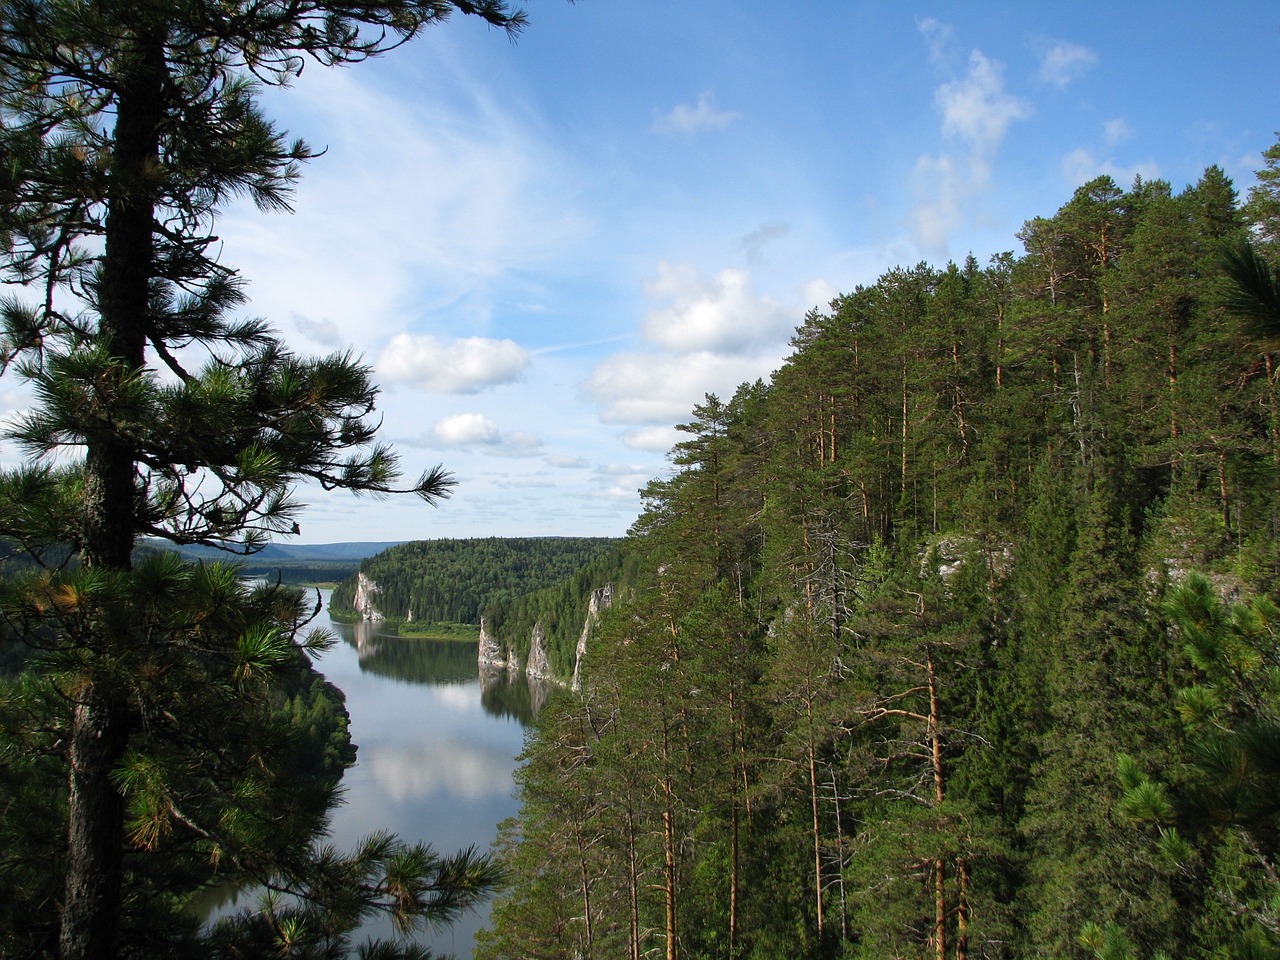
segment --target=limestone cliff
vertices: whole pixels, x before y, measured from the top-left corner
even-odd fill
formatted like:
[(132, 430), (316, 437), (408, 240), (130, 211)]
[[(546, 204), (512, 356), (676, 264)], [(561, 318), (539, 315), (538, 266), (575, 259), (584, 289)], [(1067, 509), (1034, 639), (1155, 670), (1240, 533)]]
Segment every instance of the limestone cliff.
[(526, 675), (532, 678), (543, 679), (554, 679), (546, 647), (546, 637), (541, 622), (537, 622), (533, 628), (530, 651), (526, 667)]
[(517, 665), (513, 659), (509, 658), (503, 645), (498, 639), (489, 632), (485, 617), (481, 617), (478, 650), (478, 664), (483, 669), (514, 669)]
[(586, 651), (589, 635), (598, 621), (601, 611), (609, 609), (613, 601), (613, 584), (607, 584), (593, 592), (590, 598), (587, 615), (576, 648), (573, 674), (570, 687), (575, 691), (581, 690), (581, 676), (582, 664)]
[(382, 591), (378, 584), (361, 572), (357, 574), (357, 582), (352, 605), (361, 619), (369, 621), (385, 621), (385, 615), (374, 606), (373, 598)]

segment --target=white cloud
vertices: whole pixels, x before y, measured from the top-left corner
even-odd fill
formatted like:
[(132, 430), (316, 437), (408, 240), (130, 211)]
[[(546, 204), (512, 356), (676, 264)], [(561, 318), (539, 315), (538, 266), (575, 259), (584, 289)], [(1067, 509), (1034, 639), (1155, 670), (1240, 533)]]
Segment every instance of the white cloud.
[(690, 135), (706, 130), (724, 128), (738, 118), (739, 114), (735, 112), (719, 110), (715, 104), (715, 94), (711, 91), (705, 91), (699, 95), (696, 104), (680, 103), (669, 112), (657, 118), (652, 126), (655, 132), (667, 134)]
[(464, 413), (447, 417), (437, 422), (433, 428), (434, 435), (441, 444), (448, 446), (492, 445), (499, 441), (500, 435), (497, 424), (491, 419), (479, 413)]
[(748, 271), (737, 269), (723, 269), (710, 280), (704, 279), (692, 264), (658, 265), (658, 277), (645, 285), (651, 299), (671, 301), (670, 305), (650, 312), (641, 326), (646, 339), (669, 351), (680, 353), (703, 351), (741, 353), (785, 335), (795, 327), (795, 318), (784, 306), (753, 291)]
[(1063, 175), (1070, 186), (1075, 187), (1101, 175), (1109, 175), (1121, 188), (1127, 188), (1139, 175), (1145, 180), (1152, 180), (1160, 178), (1160, 169), (1158, 164), (1152, 161), (1125, 166), (1118, 165), (1112, 159), (1100, 160), (1086, 149), (1081, 148), (1074, 151), (1063, 160), (1062, 167)]
[(913, 237), (921, 249), (946, 253), (950, 235), (963, 224), (962, 197), (965, 185), (952, 157), (946, 154), (938, 156), (924, 156), (918, 159), (914, 175), (914, 181), (918, 192), (929, 199), (917, 205), (909, 214)]
[(542, 440), (536, 435), (521, 431), (513, 431), (502, 434), (500, 444), (493, 452), (501, 456), (512, 457), (529, 457), (536, 456), (541, 453), (543, 446)]
[[(296, 192), (293, 217), (265, 217), (246, 200), (230, 207), (219, 229), (249, 280), (255, 311), (270, 317), (297, 315), (337, 325), (360, 350), (434, 311), (449, 309), (451, 321), (487, 322), (491, 287), (501, 278), (550, 263), (576, 247), (594, 228), (579, 212), (580, 180), (573, 175), (574, 160), (560, 152), (524, 113), (487, 94), (483, 84), (475, 84), (454, 100), (403, 96), (365, 82), (363, 71), (311, 70), (289, 93), (291, 132), (322, 134), (325, 153), (307, 166)], [(313, 326), (303, 332), (325, 334), (323, 327)]]
[(710, 392), (728, 400), (742, 383), (770, 377), (788, 352), (784, 342), (773, 348), (749, 355), (722, 355), (704, 351), (684, 354), (623, 353), (612, 356), (596, 366), (585, 387), (586, 392), (599, 406), (601, 419), (607, 423), (647, 425), (687, 421), (692, 408)]
[(933, 256), (946, 257), (951, 235), (965, 224), (968, 205), (990, 187), (992, 162), (1012, 124), (1031, 115), (1030, 103), (1005, 91), (1001, 64), (974, 50), (970, 56), (968, 73), (961, 79), (943, 84), (936, 90), (936, 101), (942, 112), (942, 135), (958, 144), (959, 151), (920, 156), (913, 177), (916, 191), (921, 199), (908, 216), (917, 248)]
[(622, 436), (622, 444), (628, 448), (648, 452), (666, 453), (678, 442), (686, 437), (671, 426), (649, 426), (626, 431)]
[(1043, 82), (1062, 88), (1084, 73), (1097, 62), (1097, 55), (1090, 49), (1081, 45), (1062, 41), (1039, 43), (1040, 68), (1038, 75)]
[(543, 441), (534, 434), (521, 431), (502, 432), (495, 421), (482, 413), (468, 412), (445, 417), (435, 423), (428, 436), (416, 442), (408, 440), (409, 445), (463, 449), (480, 449), (489, 455), (513, 458), (533, 457), (539, 455), (543, 448)]
[(530, 362), (530, 353), (513, 341), (476, 337), (461, 338), (447, 343), (429, 335), (402, 333), (393, 337), (381, 353), (376, 365), (379, 376), (386, 382), (410, 383), (436, 392), (448, 394), (472, 394), (488, 387), (512, 382), (518, 379)]
[(625, 501), (635, 500), (639, 490), (646, 486), (653, 478), (652, 473), (634, 465), (608, 464), (600, 468), (597, 472), (600, 482), (599, 495), (606, 499)]
[(1026, 101), (1007, 93), (1004, 88), (1002, 66), (976, 50), (971, 54), (969, 72), (963, 80), (942, 85), (937, 92), (937, 100), (944, 112), (943, 133), (966, 141), (976, 155), (989, 156), (995, 152), (1012, 122), (1029, 116), (1032, 110)]

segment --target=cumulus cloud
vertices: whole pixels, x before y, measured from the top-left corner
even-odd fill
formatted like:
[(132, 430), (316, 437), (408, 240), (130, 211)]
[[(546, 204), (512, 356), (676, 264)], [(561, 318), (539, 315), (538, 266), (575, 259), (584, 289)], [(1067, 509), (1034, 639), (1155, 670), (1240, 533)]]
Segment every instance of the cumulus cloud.
[(705, 130), (720, 129), (727, 126), (740, 116), (737, 112), (719, 110), (715, 104), (715, 94), (711, 91), (705, 91), (699, 95), (695, 104), (683, 103), (677, 105), (671, 111), (656, 118), (652, 128), (656, 132), (666, 134), (691, 135)]
[(787, 353), (785, 342), (772, 348), (748, 355), (723, 355), (703, 351), (684, 354), (628, 353), (616, 354), (597, 365), (585, 387), (586, 394), (598, 404), (602, 421), (608, 423), (645, 425), (682, 422), (688, 419), (691, 409), (710, 392), (724, 399), (731, 397), (740, 384), (771, 376)]
[(444, 418), (436, 423), (433, 429), (434, 436), (444, 446), (467, 446), (496, 444), (501, 437), (497, 424), (491, 419), (479, 413), (463, 413)]
[(909, 216), (914, 238), (919, 248), (934, 256), (947, 256), (949, 236), (964, 223), (967, 205), (990, 187), (992, 163), (1012, 123), (1031, 116), (1031, 104), (1005, 90), (1002, 65), (976, 50), (971, 53), (967, 72), (963, 78), (944, 83), (937, 89), (935, 97), (942, 114), (942, 136), (956, 145), (956, 149), (919, 158), (914, 173), (915, 188), (921, 199)]
[(1090, 49), (1081, 45), (1062, 41), (1045, 41), (1037, 45), (1040, 59), (1039, 80), (1062, 89), (1085, 72), (1097, 62), (1097, 55)]
[(489, 387), (515, 381), (529, 364), (531, 357), (529, 352), (511, 340), (471, 337), (445, 342), (429, 335), (402, 333), (393, 337), (381, 353), (376, 364), (379, 375), (385, 381), (411, 384), (440, 393), (451, 394), (472, 394)]
[(724, 269), (708, 281), (693, 265), (660, 263), (657, 277), (645, 286), (651, 299), (669, 301), (669, 305), (652, 311), (645, 318), (642, 329), (646, 339), (666, 350), (678, 353), (705, 351), (741, 353), (786, 334), (794, 327), (794, 318), (782, 305), (754, 291), (747, 270)]
[[(725, 269), (708, 278), (692, 264), (661, 264), (645, 289), (649, 297), (660, 305), (649, 311), (640, 325), (647, 349), (615, 354), (598, 363), (583, 387), (584, 395), (597, 405), (602, 422), (642, 426), (677, 423), (687, 419), (693, 406), (711, 392), (727, 400), (742, 383), (769, 377), (790, 351), (789, 340), (804, 311), (757, 292), (746, 269)], [(669, 438), (653, 432), (633, 431), (623, 441), (634, 450), (664, 451), (670, 448)]]
[(427, 438), (415, 445), (461, 449), (481, 449), (490, 455), (506, 457), (530, 457), (539, 455), (544, 447), (541, 439), (533, 434), (520, 431), (502, 432), (495, 421), (482, 413), (468, 412), (446, 417), (436, 422)]

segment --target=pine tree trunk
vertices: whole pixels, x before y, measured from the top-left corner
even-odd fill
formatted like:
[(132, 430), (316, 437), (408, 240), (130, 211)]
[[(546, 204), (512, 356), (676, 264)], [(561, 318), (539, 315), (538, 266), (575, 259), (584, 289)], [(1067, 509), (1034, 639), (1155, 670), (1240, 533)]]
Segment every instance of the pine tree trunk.
[(123, 822), (124, 802), (110, 777), (128, 745), (128, 704), (118, 693), (89, 685), (81, 702), (74, 707), (70, 751), (68, 846), (68, 866), (59, 947), (61, 960), (105, 960), (116, 956), (117, 923), (122, 893), (124, 836)]
[[(118, 90), (114, 150), (98, 307), (100, 340), (125, 373), (143, 368), (153, 262), (154, 195), (151, 181), (159, 164), (159, 133), (164, 114), (163, 96), (166, 74), (163, 34), (143, 32), (134, 36), (133, 48), (121, 60), (124, 72)], [(71, 717), (67, 873), (60, 933), (60, 960), (96, 960), (115, 956), (123, 878), (124, 802), (110, 778), (129, 743), (129, 703), (108, 679), (89, 675)], [(85, 521), (82, 560), (87, 567), (129, 570), (134, 542), (134, 449), (118, 435), (92, 437), (86, 450)], [(116, 638), (99, 637), (98, 642), (110, 645)]]
[(819, 788), (817, 774), (816, 751), (814, 741), (814, 731), (812, 700), (806, 704), (809, 729), (807, 752), (811, 807), (814, 866), (815, 900), (817, 933), (820, 941), (824, 932), (824, 902), (821, 855)]

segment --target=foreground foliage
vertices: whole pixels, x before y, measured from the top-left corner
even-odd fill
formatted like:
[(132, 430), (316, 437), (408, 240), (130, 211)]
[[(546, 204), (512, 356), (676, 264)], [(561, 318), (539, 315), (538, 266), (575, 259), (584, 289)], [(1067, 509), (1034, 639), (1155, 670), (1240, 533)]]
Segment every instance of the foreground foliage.
[[(266, 714), (286, 668), (302, 656), (298, 600), (280, 592), (245, 591), (230, 570), (164, 558), (132, 562), (141, 536), (255, 552), (272, 536), (298, 533), (300, 481), (360, 493), (410, 492), (430, 502), (448, 494), (452, 481), (439, 467), (400, 489), (395, 454), (377, 441), (370, 371), (349, 355), (298, 358), (264, 321), (239, 317), (247, 299), (236, 272), (220, 262), (215, 217), (233, 197), (248, 197), (264, 210), (285, 210), (299, 164), (314, 156), (303, 141), (288, 141), (258, 109), (260, 84), (284, 85), (310, 62), (336, 66), (376, 56), (459, 10), (513, 31), (523, 20), (501, 0), (205, 3), (198, 0), (0, 0), (0, 277), (10, 292), (0, 300), (0, 371), (27, 384), (32, 403), (5, 435), (27, 459), (0, 474), (0, 534), (43, 570), (4, 582), (5, 640), (35, 653), (0, 703), (6, 840), (0, 871), (6, 914), (5, 952), (57, 954), (64, 959), (192, 955), (193, 923), (180, 914), (181, 900), (197, 885), (250, 875), (303, 897), (301, 913), (267, 910), (265, 940), (277, 955), (337, 952), (360, 912), (377, 903), (404, 919), (445, 915), (474, 898), (491, 878), (483, 861), (447, 861), (377, 843), (348, 862), (314, 846), (317, 822), (293, 796), (288, 729)], [(210, 948), (235, 955), (235, 941), (220, 935)], [(325, 905), (318, 919), (304, 905)]]

